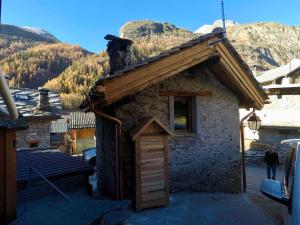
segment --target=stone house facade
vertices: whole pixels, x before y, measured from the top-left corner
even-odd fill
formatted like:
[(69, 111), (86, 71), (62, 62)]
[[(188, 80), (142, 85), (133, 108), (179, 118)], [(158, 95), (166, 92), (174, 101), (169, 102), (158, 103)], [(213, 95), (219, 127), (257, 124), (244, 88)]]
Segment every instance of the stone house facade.
[[(132, 198), (137, 190), (133, 187), (137, 179), (133, 172), (139, 169), (141, 163), (134, 158), (134, 144), (130, 138), (130, 132), (136, 127), (147, 117), (155, 117), (166, 127), (174, 133), (173, 137), (169, 139), (168, 176), (170, 191), (194, 191), (239, 193), (242, 188), (239, 119), (239, 107), (247, 107), (259, 109), (263, 106), (267, 96), (250, 71), (228, 40), (223, 38), (222, 33), (211, 33), (169, 50), (138, 65), (129, 66), (127, 61), (123, 59), (123, 68), (119, 66), (122, 59), (116, 60), (119, 64), (114, 64), (114, 57), (127, 55), (128, 46), (113, 50), (115, 52), (127, 50), (119, 54), (110, 54), (111, 61), (110, 66), (117, 66), (109, 77), (99, 80), (91, 90), (88, 99), (82, 103), (81, 108), (85, 110), (91, 109), (96, 115), (96, 132), (97, 166), (98, 175), (97, 180), (98, 188), (101, 193), (113, 198)], [(132, 43), (127, 40), (110, 36), (110, 49), (117, 42), (117, 47)]]
[(260, 130), (258, 140), (264, 144), (271, 145), (277, 149), (282, 150), (282, 155), (286, 154), (280, 143), (282, 140), (289, 139), (300, 138), (300, 120), (299, 116), (300, 112), (300, 59), (294, 59), (287, 64), (267, 71), (256, 78), (264, 87), (269, 96), (270, 102), (264, 106), (264, 108), (258, 113), (262, 120), (262, 125)]
[[(25, 88), (10, 88), (11, 93), (13, 97), (21, 118), (27, 123), (28, 127), (26, 130), (16, 131), (16, 149), (38, 147), (42, 148), (50, 146), (51, 121), (59, 119), (61, 116), (61, 104), (60, 97), (58, 93), (50, 92), (47, 89), (41, 88), (37, 90)], [(4, 109), (5, 107), (3, 100), (0, 98), (0, 104)]]
[(287, 139), (300, 139), (300, 117), (299, 119), (300, 111), (300, 95), (279, 95), (270, 93), (269, 96), (271, 104), (266, 104), (262, 110), (259, 113), (262, 119), (262, 124), (261, 128), (259, 132), (259, 141), (263, 143), (269, 144), (273, 146), (278, 149), (281, 149), (281, 141)]
[(30, 147), (30, 143), (37, 141), (38, 141), (38, 146), (36, 147), (49, 147), (50, 145), (50, 124), (52, 120), (39, 120), (41, 121), (28, 120), (27, 122), (28, 128), (27, 130), (19, 131), (16, 132), (16, 137), (17, 149), (24, 148), (28, 148)]
[[(163, 81), (140, 92), (135, 95), (135, 100), (130, 103), (116, 107), (116, 117), (122, 121), (123, 139), (122, 144), (127, 163), (134, 166), (130, 141), (128, 134), (136, 125), (146, 117), (151, 117), (155, 116), (167, 127), (174, 131), (170, 122), (170, 101), (172, 101), (172, 97), (159, 95), (160, 90), (171, 90), (192, 91), (205, 90), (211, 92), (211, 96), (195, 96), (196, 108), (195, 113), (199, 124), (198, 129), (193, 132), (187, 133), (175, 133), (174, 137), (170, 139), (169, 165), (170, 183), (171, 191), (195, 191), (214, 192), (218, 191), (227, 192), (241, 192), (241, 169), (240, 154), (239, 119), (237, 116), (239, 108), (239, 102), (236, 96), (216, 79), (212, 74), (203, 81), (203, 75), (201, 71), (197, 71), (194, 78), (189, 74), (183, 72), (175, 76)], [(133, 183), (133, 172), (134, 168), (129, 168), (126, 179), (128, 187), (126, 189), (130, 190)], [(226, 181), (222, 178), (226, 176)]]

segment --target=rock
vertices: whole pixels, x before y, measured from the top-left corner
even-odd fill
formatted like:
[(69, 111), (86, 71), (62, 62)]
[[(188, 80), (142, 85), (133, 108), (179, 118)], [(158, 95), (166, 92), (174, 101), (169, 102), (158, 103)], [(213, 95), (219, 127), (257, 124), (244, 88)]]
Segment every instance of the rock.
[(165, 23), (161, 23), (149, 20), (142, 20), (140, 21), (132, 21), (127, 23), (121, 27), (120, 32), (120, 37), (125, 38), (133, 39), (141, 37), (149, 36), (155, 34), (167, 34), (178, 35), (191, 34), (193, 33), (189, 31), (181, 28), (179, 28), (172, 24), (164, 22)]

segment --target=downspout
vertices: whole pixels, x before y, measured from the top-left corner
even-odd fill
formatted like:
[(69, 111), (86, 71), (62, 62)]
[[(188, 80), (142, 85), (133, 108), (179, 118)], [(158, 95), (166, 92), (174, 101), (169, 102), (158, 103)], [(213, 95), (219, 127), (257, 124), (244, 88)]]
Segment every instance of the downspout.
[(247, 192), (247, 188), (246, 173), (245, 156), (245, 150), (244, 133), (244, 124), (243, 126), (244, 121), (254, 114), (255, 113), (255, 109), (252, 109), (254, 110), (241, 119), (240, 126), (241, 141), (242, 153), (242, 171), (243, 187), (243, 192)]
[(123, 176), (122, 163), (120, 158), (121, 156), (121, 130), (122, 122), (118, 119), (115, 117), (113, 117), (97, 110), (94, 103), (92, 103), (92, 110), (96, 115), (104, 118), (111, 121), (117, 125), (116, 128), (116, 137), (117, 135), (116, 142), (117, 142), (116, 145), (117, 146), (116, 153), (116, 183), (117, 191), (116, 195), (117, 200), (123, 199)]
[(7, 107), (8, 111), (8, 113), (4, 110), (1, 111), (8, 116), (13, 120), (16, 120), (18, 117), (18, 112), (14, 101), (12, 96), (10, 92), (10, 90), (5, 79), (4, 75), (1, 74), (1, 69), (0, 72), (0, 92)]

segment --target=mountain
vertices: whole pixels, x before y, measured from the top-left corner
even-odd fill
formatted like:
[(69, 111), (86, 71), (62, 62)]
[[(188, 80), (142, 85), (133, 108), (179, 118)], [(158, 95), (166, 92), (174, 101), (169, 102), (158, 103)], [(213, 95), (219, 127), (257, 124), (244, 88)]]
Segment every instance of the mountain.
[[(300, 58), (300, 30), (300, 26), (289, 26), (271, 22), (246, 24), (240, 24), (232, 20), (226, 20), (225, 23), (226, 24), (227, 36), (239, 53), (255, 74), (259, 74), (262, 72), (287, 63), (294, 58)], [(163, 23), (147, 20), (127, 22), (120, 30), (120, 36), (134, 40), (134, 45), (135, 55), (142, 60), (149, 56), (153, 56), (164, 50), (172, 47), (203, 34), (211, 32), (216, 28), (222, 27), (222, 20), (217, 20), (211, 24), (207, 24), (200, 27), (193, 33), (185, 29), (179, 28), (174, 25), (167, 23)]]
[(276, 23), (255, 23), (251, 24), (241, 24), (227, 28), (227, 34), (229, 39), (230, 39), (237, 50), (252, 69), (252, 70), (258, 74), (262, 72), (281, 65), (285, 65), (294, 58), (300, 58), (300, 26), (288, 26)]
[(55, 43), (53, 44), (41, 44), (34, 47), (29, 48), (23, 51), (16, 52), (0, 61), (4, 73), (10, 76), (9, 85), (11, 86), (18, 87), (37, 88), (44, 85), (47, 81), (52, 79), (56, 77), (61, 73), (75, 61), (82, 58), (92, 54), (78, 46), (74, 46), (61, 43)]
[[(85, 95), (96, 80), (108, 74), (109, 69), (107, 53), (104, 51), (99, 54), (93, 54), (80, 47), (60, 42), (57, 38), (48, 32), (40, 28), (24, 27), (18, 27), (10, 25), (3, 25), (0, 34), (0, 63), (5, 73), (12, 77), (9, 82), (10, 86), (35, 88), (43, 86), (61, 93), (64, 108), (76, 108)], [(285, 64), (293, 58), (300, 58), (300, 27), (294, 26), (289, 26), (273, 23), (263, 23), (241, 24), (228, 20), (226, 22), (227, 32), (227, 36), (246, 62), (257, 74), (263, 71)], [(137, 63), (160, 53), (165, 50), (181, 44), (191, 39), (196, 38), (205, 33), (210, 32), (214, 29), (222, 26), (222, 21), (218, 20), (210, 25), (208, 24), (201, 26), (195, 33), (166, 22), (162, 23), (148, 20), (132, 21), (123, 25), (120, 30), (120, 37), (132, 39), (134, 42), (132, 49), (132, 59), (133, 63)]]
[(133, 63), (137, 63), (144, 60), (149, 57), (157, 55), (163, 51), (173, 47), (181, 44), (199, 36), (199, 35), (185, 29), (176, 27), (175, 25), (165, 22), (162, 23), (149, 20), (142, 20), (140, 21), (132, 21), (125, 24), (120, 28), (120, 37), (130, 39), (134, 41), (132, 48), (132, 59)]
[[(214, 29), (219, 27), (223, 27), (223, 21), (219, 19), (220, 20), (217, 20), (212, 24), (211, 25), (209, 24), (202, 25), (201, 27), (197, 29), (194, 33), (200, 34), (204, 34), (211, 33)], [(231, 27), (233, 27), (239, 25), (238, 23), (232, 20), (225, 20), (225, 24), (226, 28)]]
[(40, 38), (44, 38), (46, 40), (50, 40), (50, 41), (52, 40), (56, 42), (58, 41), (58, 39), (50, 33), (47, 31), (41, 28), (31, 27), (25, 26), (20, 28), (24, 29), (23, 30), (33, 33), (33, 34), (37, 34)]
[(41, 44), (56, 43), (60, 41), (55, 37), (49, 33), (43, 30), (43, 32), (38, 33), (36, 28), (24, 28), (11, 25), (2, 24), (1, 26), (0, 37), (0, 59), (2, 59), (16, 52), (21, 51), (34, 46)]
[(192, 32), (182, 28), (179, 28), (172, 24), (165, 22), (162, 23), (149, 20), (142, 20), (138, 21), (131, 21), (123, 25), (120, 29), (120, 37), (125, 37), (131, 39), (133, 39), (155, 35), (160, 34), (158, 35), (164, 34), (162, 35), (177, 36), (183, 36), (181, 37), (193, 35), (192, 34)]
[[(231, 20), (226, 21), (227, 36), (245, 61), (256, 74), (258, 74), (262, 72), (287, 63), (294, 58), (300, 58), (300, 45), (298, 44), (300, 41), (300, 26), (288, 26), (276, 23), (266, 22), (265, 23), (239, 24)], [(211, 25), (205, 25), (196, 30), (195, 33), (205, 33), (210, 31), (217, 27), (222, 27), (222, 20), (217, 20)]]
[(64, 109), (70, 109), (75, 106), (77, 106), (84, 100), (84, 96), (88, 93), (90, 87), (94, 85), (97, 80), (103, 76), (108, 74), (109, 68), (108, 61), (108, 57), (106, 52), (101, 52), (103, 53), (86, 56), (88, 57), (81, 58), (76, 61), (71, 65), (64, 70), (59, 76), (53, 79), (48, 81), (44, 86), (45, 87), (58, 92), (62, 93), (61, 97)]

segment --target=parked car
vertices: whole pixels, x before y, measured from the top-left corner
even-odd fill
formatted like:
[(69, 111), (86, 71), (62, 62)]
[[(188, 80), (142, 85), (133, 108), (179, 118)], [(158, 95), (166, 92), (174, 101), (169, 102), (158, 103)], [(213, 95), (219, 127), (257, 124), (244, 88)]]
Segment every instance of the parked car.
[(294, 139), (292, 140), (285, 140), (281, 143), (288, 144), (289, 148), (285, 158), (283, 169), (283, 177), (281, 181), (266, 179), (262, 182), (261, 187), (261, 192), (265, 195), (274, 200), (286, 206), (284, 209), (284, 225), (300, 225), (300, 155), (299, 151), (300, 147), (300, 139)]
[(96, 147), (92, 147), (94, 148), (89, 148), (82, 151), (83, 155), (82, 153), (82, 159), (90, 164), (90, 165), (95, 166), (96, 166)]

